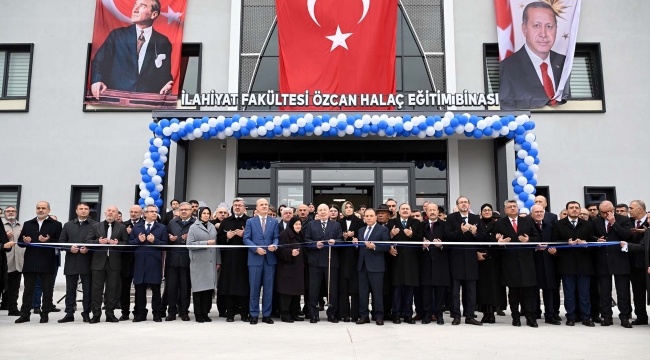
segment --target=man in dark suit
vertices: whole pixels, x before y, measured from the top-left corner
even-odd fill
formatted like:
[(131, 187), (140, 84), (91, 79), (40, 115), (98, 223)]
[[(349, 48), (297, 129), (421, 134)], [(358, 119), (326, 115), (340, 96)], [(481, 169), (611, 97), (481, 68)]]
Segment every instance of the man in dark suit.
[(174, 211), (179, 209), (180, 201), (176, 199), (174, 199), (170, 201), (171, 210), (167, 212), (166, 212), (162, 218), (162, 223), (167, 226), (174, 218)]
[[(636, 320), (632, 321), (632, 325), (648, 325), (648, 316), (646, 306), (646, 276), (648, 275), (647, 268), (645, 264), (645, 257), (643, 252), (630, 252), (631, 270), (631, 279), (634, 307), (634, 311), (636, 315)], [(632, 235), (629, 242), (633, 244), (641, 244), (647, 229), (649, 226), (645, 203), (640, 200), (633, 200), (629, 206), (630, 219), (632, 222)]]
[[(66, 305), (64, 318), (58, 320), (59, 323), (74, 322), (75, 302), (76, 304), (78, 282), (81, 281), (83, 294), (83, 308), (82, 317), (84, 322), (90, 322), (89, 315), (91, 311), (91, 265), (93, 254), (90, 252), (89, 247), (74, 245), (63, 249), (67, 252), (65, 259), (64, 274), (66, 277)], [(64, 224), (62, 230), (59, 242), (64, 243), (85, 243), (86, 238), (92, 226), (96, 222), (89, 216), (89, 206), (85, 203), (79, 203), (76, 208), (77, 218)]]
[[(41, 279), (43, 299), (40, 316), (40, 324), (49, 322), (48, 314), (53, 306), (53, 294), (54, 276), (57, 260), (54, 247), (38, 246), (39, 244), (54, 243), (58, 242), (62, 229), (62, 224), (48, 216), (50, 215), (50, 203), (43, 201), (36, 204), (37, 217), (24, 223), (21, 233), (18, 239), (19, 246), (23, 247), (27, 246), (24, 256), (23, 272), (24, 282), (24, 290), (22, 298), (21, 316), (14, 322), (21, 323), (30, 321), (30, 317), (35, 286), (37, 277)], [(29, 246), (24, 244), (34, 244)]]
[[(119, 320), (124, 321), (129, 320), (130, 309), (131, 287), (133, 280), (134, 254), (132, 249), (124, 249), (121, 255), (121, 267), (120, 296), (119, 300), (122, 314)], [(132, 205), (129, 211), (130, 219), (122, 224), (125, 225), (127, 233), (130, 237), (133, 227), (142, 221), (142, 208), (138, 205)], [(136, 314), (134, 309), (133, 313)]]
[[(552, 241), (552, 234), (553, 228), (557, 220), (551, 220), (553, 217), (547, 217), (547, 213), (542, 205), (535, 204), (531, 209), (531, 216), (534, 222), (537, 233), (540, 239), (541, 245), (537, 247), (534, 255), (535, 269), (537, 280), (537, 290), (541, 289), (543, 293), (545, 312), (544, 311), (545, 323), (556, 325), (561, 325), (561, 321), (555, 311), (556, 307), (556, 297), (559, 297), (559, 290), (556, 272), (556, 262), (555, 256), (558, 250), (553, 247), (548, 247), (544, 245)], [(537, 317), (541, 317), (541, 307), (539, 294), (536, 294), (536, 305)]]
[[(465, 323), (479, 326), (483, 324), (475, 319), (476, 295), (476, 283), (479, 277), (478, 268), (478, 259), (479, 255), (476, 249), (468, 249), (464, 246), (455, 246), (450, 249), (450, 264), (452, 283), (453, 308), (451, 313), (453, 318), (452, 325), (459, 325), (461, 316), (460, 307), (460, 290), (463, 289), (463, 314), (465, 318)], [(470, 203), (468, 198), (462, 196), (457, 199), (456, 204), (458, 211), (448, 215), (445, 225), (445, 241), (456, 242), (480, 242), (485, 241), (485, 230), (479, 216), (469, 213)]]
[[(630, 266), (629, 255), (618, 246), (602, 246), (597, 248), (597, 271), (600, 288), (600, 310), (603, 317), (602, 326), (613, 325), (612, 299), (612, 274), (615, 282), (617, 297), (617, 305), (619, 309), (619, 317), (621, 321), (621, 326), (628, 328), (632, 327), (629, 321), (631, 313), (630, 288)], [(631, 225), (628, 217), (615, 214), (614, 205), (609, 201), (603, 201), (599, 206), (600, 216), (592, 221), (594, 232), (598, 242), (613, 241), (613, 242), (628, 241), (631, 235)]]
[(142, 221), (133, 228), (129, 237), (128, 245), (136, 245), (134, 257), (134, 276), (133, 280), (135, 287), (135, 308), (137, 313), (134, 316), (133, 322), (138, 322), (145, 321), (148, 311), (146, 307), (147, 303), (146, 293), (148, 286), (152, 291), (152, 308), (153, 318), (155, 322), (162, 322), (162, 311), (160, 287), (162, 282), (162, 250), (159, 248), (152, 248), (148, 245), (166, 245), (168, 242), (168, 233), (166, 227), (156, 221), (158, 214), (158, 208), (154, 205), (147, 205), (145, 208), (145, 221)]
[(105, 296), (105, 308), (106, 322), (120, 322), (113, 314), (119, 294), (121, 263), (121, 256), (124, 249), (110, 246), (113, 245), (125, 245), (128, 239), (128, 234), (124, 225), (115, 221), (118, 210), (115, 206), (109, 206), (105, 212), (105, 220), (92, 225), (85, 240), (86, 243), (108, 245), (105, 247), (95, 247), (93, 251), (91, 268), (92, 270), (92, 307), (93, 317), (90, 321), (91, 324), (99, 323), (101, 315), (101, 307)]
[(190, 266), (189, 250), (186, 246), (187, 237), (190, 227), (197, 220), (191, 216), (191, 204), (184, 202), (178, 206), (180, 216), (171, 220), (168, 226), (169, 244), (177, 247), (168, 250), (165, 263), (166, 291), (168, 296), (169, 314), (165, 320), (172, 321), (176, 319), (177, 311), (183, 321), (189, 321), (189, 310), (191, 291)]
[(494, 225), (494, 231), (496, 239), (505, 249), (501, 254), (502, 284), (508, 287), (508, 295), (513, 321), (513, 326), (521, 326), (519, 309), (521, 304), (521, 311), (525, 317), (527, 325), (534, 328), (538, 327), (534, 313), (536, 282), (534, 255), (535, 249), (523, 248), (514, 246), (507, 248), (507, 243), (538, 243), (539, 238), (531, 217), (518, 217), (518, 211), (517, 200), (508, 200), (503, 204), (506, 216), (498, 220)]
[(266, 199), (257, 199), (256, 208), (258, 215), (247, 220), (245, 226), (243, 240), (244, 244), (249, 246), (248, 261), (250, 292), (249, 304), (250, 320), (250, 324), (254, 325), (258, 323), (258, 318), (260, 311), (259, 301), (261, 288), (264, 288), (262, 303), (263, 308), (262, 311), (263, 316), (262, 321), (268, 324), (273, 324), (274, 322), (271, 318), (273, 286), (274, 282), (275, 267), (277, 263), (277, 259), (274, 253), (277, 248), (279, 240), (278, 224), (277, 220), (269, 216), (269, 205)]
[[(385, 244), (376, 244), (373, 242), (386, 242), (390, 240), (389, 232), (387, 228), (378, 224), (375, 209), (369, 208), (365, 210), (364, 219), (366, 226), (359, 229), (359, 235), (363, 242), (359, 249), (358, 267), (359, 275), (359, 311), (361, 318), (355, 323), (360, 324), (369, 323), (369, 295), (372, 291), (374, 317), (377, 325), (384, 325), (383, 292), (383, 278), (386, 267), (384, 253), (390, 248)], [(352, 241), (358, 244), (358, 240)], [(319, 221), (314, 221), (314, 223), (319, 223)]]
[[(547, 105), (556, 106), (558, 101), (554, 99), (560, 82), (566, 57), (551, 50), (555, 42), (557, 34), (557, 20), (556, 15), (552, 7), (544, 2), (534, 0), (524, 8), (523, 14), (522, 31), (527, 42), (518, 51), (500, 62), (500, 76), (499, 99), (502, 110), (539, 108)], [(565, 103), (569, 93), (567, 80), (560, 103)]]
[(328, 321), (334, 323), (339, 322), (336, 314), (338, 299), (339, 260), (337, 248), (332, 248), (331, 245), (343, 241), (341, 225), (338, 222), (329, 220), (329, 207), (325, 204), (320, 204), (317, 209), (316, 219), (308, 223), (305, 233), (305, 241), (308, 245), (309, 283), (309, 289), (310, 297), (309, 310), (311, 318), (310, 323), (317, 323), (319, 320), (319, 313), (318, 300), (321, 287), (323, 283), (329, 282), (329, 305), (327, 311)]
[(414, 241), (413, 235), (420, 233), (420, 221), (411, 217), (411, 209), (409, 204), (404, 203), (399, 206), (399, 216), (389, 221), (388, 226), (391, 236), (391, 241), (396, 242), (389, 250), (392, 257), (391, 264), (391, 281), (393, 289), (393, 323), (397, 324), (401, 323), (401, 317), (403, 317), (405, 322), (411, 324), (415, 324), (415, 320), (413, 320), (413, 302), (414, 288), (419, 286), (419, 261), (420, 249), (409, 245), (405, 246), (397, 246), (401, 242), (407, 242)]
[[(593, 238), (593, 227), (589, 221), (579, 218), (580, 204), (575, 201), (569, 201), (566, 205), (567, 217), (558, 221), (553, 228), (552, 237), (552, 242), (567, 242), (570, 247), (557, 250), (558, 264), (558, 270), (562, 279), (565, 309), (567, 318), (566, 326), (575, 326), (576, 318), (581, 317), (583, 325), (591, 327), (595, 326), (590, 317), (591, 302), (590, 297), (590, 277), (595, 273), (590, 248), (585, 246), (588, 240)], [(576, 314), (576, 288), (580, 305), (580, 314)]]
[(285, 207), (280, 214), (281, 218), (279, 221), (279, 232), (281, 232), (285, 230), (290, 222), (292, 217), (293, 217), (293, 208), (289, 207)]
[(450, 286), (449, 255), (448, 249), (443, 246), (445, 227), (445, 221), (438, 219), (438, 207), (436, 203), (431, 202), (425, 206), (428, 219), (420, 228), (420, 232), (418, 237), (423, 237), (424, 243), (421, 253), (420, 262), (420, 285), (423, 296), (423, 307), (425, 312), (422, 321), (423, 324), (428, 324), (435, 318), (438, 325), (444, 325), (443, 311), (448, 287)]
[[(558, 216), (550, 211), (546, 197), (538, 194), (535, 198), (535, 205), (541, 205), (544, 211), (542, 223), (542, 228), (545, 225), (553, 224), (558, 221)], [(556, 271), (554, 271), (556, 284), (555, 289), (558, 291), (551, 291), (553, 298), (553, 307), (554, 319), (561, 322), (560, 313), (560, 296), (559, 292), (560, 282), (560, 278)], [(541, 318), (541, 303), (539, 295), (538, 293), (536, 303), (537, 318)], [(547, 228), (549, 229), (548, 234), (552, 234), (552, 226)], [(544, 254), (545, 258), (548, 259), (547, 253)], [(549, 235), (546, 239), (550, 239)], [(554, 257), (556, 261), (558, 257)], [(546, 280), (550, 282), (550, 278)], [(547, 242), (551, 240), (546, 240)], [(539, 273), (538, 278), (539, 280)]]
[(94, 98), (99, 99), (101, 94), (107, 89), (111, 89), (135, 92), (166, 94), (170, 93), (173, 85), (173, 78), (171, 74), (171, 58), (172, 46), (168, 38), (153, 29), (153, 23), (160, 15), (160, 0), (137, 0), (134, 5), (131, 16), (132, 25), (112, 30), (93, 58), (91, 65), (91, 91)]

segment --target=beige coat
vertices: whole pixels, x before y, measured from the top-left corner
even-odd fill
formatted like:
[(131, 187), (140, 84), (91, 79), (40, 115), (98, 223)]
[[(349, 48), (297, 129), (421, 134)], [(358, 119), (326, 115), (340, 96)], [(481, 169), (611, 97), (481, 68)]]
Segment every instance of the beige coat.
[[(24, 260), (24, 255), (26, 247), (15, 246), (8, 252), (6, 252), (7, 260), (7, 266), (8, 272), (16, 272), (14, 271), (22, 272)], [(17, 242), (20, 234), (22, 230), (22, 223), (17, 221), (15, 226), (13, 226), (5, 219), (3, 219), (4, 230), (8, 233), (9, 232), (13, 232), (12, 236), (7, 238), (10, 241)]]

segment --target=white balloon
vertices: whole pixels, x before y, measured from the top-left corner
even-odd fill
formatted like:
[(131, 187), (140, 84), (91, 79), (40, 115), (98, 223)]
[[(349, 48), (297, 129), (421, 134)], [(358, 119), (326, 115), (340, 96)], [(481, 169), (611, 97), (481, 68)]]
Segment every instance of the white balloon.
[(455, 118), (454, 117), (454, 116), (453, 112), (448, 112), (450, 111), (446, 112), (444, 115), (444, 118), (451, 119)]
[(146, 189), (146, 183), (142, 182), (141, 182), (139, 186), (140, 190), (142, 190)]
[(529, 133), (525, 135), (525, 140), (528, 142), (532, 143), (536, 140), (536, 136), (533, 133)]
[(531, 143), (531, 148), (534, 149), (538, 149), (538, 143), (534, 142)]
[(523, 150), (519, 150), (517, 153), (518, 158), (522, 159), (526, 158), (527, 154), (528, 155), (527, 151), (522, 149)]
[(443, 122), (435, 122), (433, 126), (433, 129), (436, 131), (441, 131), (444, 127), (442, 123)]
[[(157, 169), (153, 167), (151, 167), (147, 169), (147, 172), (149, 176), (153, 176), (157, 174)], [(143, 198), (148, 196), (140, 196), (143, 197)]]
[(425, 132), (427, 136), (434, 136), (435, 132), (435, 131), (434, 127), (429, 126), (429, 128), (428, 126)]
[(289, 137), (291, 134), (291, 133), (290, 129), (286, 128), (285, 127), (282, 131), (282, 135), (285, 137)]
[(443, 126), (443, 128), (449, 126), (450, 124), (450, 119), (446, 117), (445, 117), (443, 118), (442, 118), (441, 122)]
[(298, 132), (299, 128), (300, 127), (296, 124), (291, 124), (289, 128), (289, 129), (291, 133), (295, 133)]
[(350, 125), (347, 125), (345, 130), (344, 132), (349, 135), (353, 134), (355, 130), (354, 126)]
[(458, 126), (457, 126), (455, 130), (456, 134), (463, 134), (464, 132), (464, 126), (460, 125)]
[(282, 120), (289, 119), (290, 116), (288, 114), (284, 114), (280, 116), (282, 117), (281, 118)]
[(150, 159), (151, 155), (151, 154), (150, 152), (146, 152), (144, 155), (144, 159)]
[(378, 124), (378, 123), (380, 119), (378, 115), (373, 115), (371, 118), (371, 124), (376, 124), (374, 125)]
[(522, 150), (522, 148), (521, 144), (515, 144), (514, 146), (514, 150), (517, 152), (521, 150)]
[(241, 129), (241, 125), (237, 122), (236, 122), (232, 124), (231, 127), (233, 131), (239, 131)]
[(145, 205), (154, 205), (155, 202), (153, 198), (149, 197), (148, 196), (145, 200)]
[[(389, 117), (387, 121), (387, 124), (390, 126), (394, 126), (398, 122), (398, 118), (394, 117)], [(400, 122), (401, 122), (401, 118), (399, 121)]]
[[(261, 127), (257, 130), (257, 134), (261, 137), (262, 136), (266, 136), (267, 132), (267, 128), (263, 127)], [(252, 132), (251, 133), (252, 135)]]
[(313, 116), (311, 113), (307, 113), (304, 118), (306, 121), (307, 122), (312, 122), (314, 117)]
[(188, 139), (186, 140), (192, 141), (196, 139), (196, 138), (193, 133), (189, 133), (186, 138)]
[(517, 178), (517, 184), (521, 186), (525, 186), (527, 184), (527, 180), (526, 177), (522, 176)]
[(362, 116), (362, 120), (364, 124), (370, 124), (371, 120), (371, 116), (367, 114)]
[(481, 130), (485, 129), (486, 125), (486, 121), (484, 120), (479, 120), (476, 125), (477, 129)]
[(331, 117), (328, 122), (328, 123), (330, 126), (331, 127), (336, 127), (338, 123), (339, 119), (335, 117)]
[(524, 115), (526, 114), (520, 116), (524, 119), (524, 122), (529, 121), (529, 119), (528, 115)]
[(153, 167), (153, 163), (154, 164), (153, 160), (149, 159), (145, 159), (143, 162), (143, 166), (147, 168), (149, 168)]
[(321, 127), (322, 131), (327, 132), (329, 131), (331, 127), (329, 123), (326, 122), (321, 125)]
[(341, 113), (339, 115), (338, 113), (337, 120), (340, 121), (346, 121), (347, 117), (345, 114)]
[(538, 180), (538, 178), (537, 174), (534, 174), (533, 177), (533, 179)]
[(202, 123), (204, 124), (201, 124), (200, 129), (202, 132), (208, 132), (210, 129), (210, 125), (206, 123)]
[(523, 176), (523, 172), (521, 172), (517, 170), (516, 170), (514, 175), (517, 180), (518, 178)]
[(153, 175), (151, 182), (153, 182), (155, 184), (161, 184), (162, 182), (162, 178), (160, 176), (156, 175), (154, 177)]
[(169, 127), (172, 131), (173, 133), (178, 132), (179, 128), (179, 124), (177, 123), (171, 123)]
[(535, 164), (529, 166), (529, 170), (534, 171), (532, 172), (537, 173), (539, 169), (539, 166)]
[(282, 118), (278, 116), (275, 116), (273, 119), (273, 125), (277, 126), (281, 125), (282, 121)]
[(160, 155), (160, 157), (159, 162), (160, 160), (163, 164), (167, 162), (168, 158), (167, 160), (167, 156), (163, 155)]
[(491, 135), (491, 137), (496, 138), (500, 136), (501, 135), (500, 132), (494, 131), (493, 131)]
[(158, 138), (156, 138), (155, 140), (154, 138), (153, 145), (157, 147), (158, 147), (162, 146), (163, 142), (162, 139)]
[(226, 128), (223, 133), (227, 136), (232, 136), (234, 132), (232, 128)]
[(313, 134), (317, 136), (318, 136), (322, 135), (323, 131), (320, 126), (318, 126), (314, 128)]
[(346, 136), (346, 132), (343, 130), (344, 131), (338, 130), (337, 135), (339, 137), (344, 137)]
[(513, 131), (517, 129), (518, 126), (516, 122), (512, 121), (514, 122), (509, 122), (507, 127), (509, 130), (513, 130)]
[(521, 116), (517, 116), (515, 120), (515, 123), (518, 125), (523, 125), (526, 120)]
[(486, 127), (490, 127), (494, 123), (494, 119), (492, 117), (488, 117), (484, 119), (486, 126)]
[(200, 128), (195, 128), (193, 131), (192, 135), (196, 138), (202, 137), (203, 133)]
[(529, 209), (524, 207), (525, 208), (521, 208), (519, 212), (521, 213), (519, 214), (528, 214), (530, 213)]
[(216, 126), (218, 122), (216, 118), (212, 117), (213, 118), (209, 118), (208, 123), (209, 127), (213, 127), (212, 128), (216, 127)]
[(523, 188), (525, 193), (532, 194), (535, 189), (533, 185), (531, 184), (525, 184)]
[(356, 120), (355, 120), (354, 124), (354, 128), (355, 128), (359, 129), (363, 127), (363, 121), (360, 119)]
[(172, 133), (172, 131), (170, 127), (166, 127), (162, 129), (162, 131), (163, 135), (168, 136), (170, 136)]
[(227, 136), (226, 136), (225, 132), (219, 132), (217, 136), (217, 138), (222, 140), (226, 139)]
[(474, 129), (474, 125), (472, 123), (468, 123), (464, 126), (464, 130), (467, 132), (472, 132)]
[(412, 130), (414, 125), (412, 125), (414, 124), (410, 122), (406, 122), (403, 124), (404, 130), (409, 131), (411, 131)]
[(253, 138), (257, 138), (258, 136), (258, 130), (256, 129), (252, 129), (251, 131), (250, 129), (250, 133), (249, 135)]
[(420, 131), (417, 136), (419, 137), (417, 138), (426, 138), (427, 134), (425, 131)]
[(223, 123), (225, 120), (225, 116), (221, 115), (217, 117), (217, 122), (219, 122)]
[(511, 131), (506, 127), (502, 127), (500, 131), (500, 134), (504, 136), (508, 134)]
[(305, 126), (307, 122), (306, 119), (302, 118), (298, 118), (296, 123), (298, 127), (303, 127)]
[(418, 116), (411, 118), (411, 123), (416, 127), (420, 125), (421, 120), (419, 116)]
[(534, 201), (535, 197), (535, 195), (533, 194), (527, 194), (529, 195), (529, 199), (530, 201)]
[(168, 148), (164, 146), (162, 146), (158, 148), (158, 153), (161, 155), (166, 155), (168, 152)]
[(526, 156), (524, 159), (524, 163), (525, 163), (530, 166), (534, 164), (534, 158), (531, 156)]
[(275, 122), (267, 122), (266, 124), (265, 122), (264, 128), (267, 130), (273, 130), (275, 126), (274, 123)]
[(516, 200), (517, 202), (517, 204), (518, 208), (522, 208), (525, 207), (525, 203), (524, 202), (520, 200)]
[(247, 123), (248, 119), (245, 117), (241, 117), (238, 122), (239, 123), (241, 127), (245, 127)]
[(155, 185), (155, 190), (159, 192), (161, 192), (163, 190), (163, 186), (162, 184), (159, 184)]
[(388, 116), (387, 114), (381, 114), (380, 116), (380, 120), (382, 120), (387, 121), (389, 117)]
[(185, 121), (181, 121), (179, 124), (179, 129), (181, 128), (185, 128), (186, 123)]

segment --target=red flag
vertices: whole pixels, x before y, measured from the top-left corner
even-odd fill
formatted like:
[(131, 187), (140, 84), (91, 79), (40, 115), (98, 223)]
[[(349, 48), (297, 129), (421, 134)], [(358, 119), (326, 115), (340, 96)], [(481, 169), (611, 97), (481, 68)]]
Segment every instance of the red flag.
[[(394, 94), (396, 90), (395, 73), (397, 0), (276, 0), (276, 6), (279, 36), (280, 93), (303, 93), (308, 89), (311, 95), (317, 90), (325, 94), (385, 94)], [(347, 106), (346, 109), (361, 109), (360, 106)], [(368, 111), (374, 108), (364, 107)]]
[(495, 6), (497, 29), (498, 39), (499, 55), (500, 61), (514, 53), (514, 36), (512, 16), (510, 5), (510, 0), (494, 0)]

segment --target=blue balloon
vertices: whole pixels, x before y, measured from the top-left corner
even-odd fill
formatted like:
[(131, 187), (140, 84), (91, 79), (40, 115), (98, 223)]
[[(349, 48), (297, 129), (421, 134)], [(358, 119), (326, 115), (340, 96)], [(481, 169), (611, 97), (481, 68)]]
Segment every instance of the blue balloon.
[(151, 160), (155, 161), (154, 162), (159, 160), (160, 158), (160, 154), (157, 152), (152, 152), (150, 156)]
[(473, 137), (473, 132), (466, 132), (465, 130), (464, 134), (465, 136), (469, 138), (469, 137)]
[(209, 118), (206, 116), (205, 116), (201, 118), (201, 123), (207, 123), (209, 122)]
[(476, 125), (479, 120), (480, 119), (476, 116), (472, 115), (471, 117), (470, 115), (469, 122), (472, 123), (474, 125)]
[(522, 149), (527, 151), (528, 152), (531, 148), (531, 143), (527, 142), (524, 142), (522, 145)]
[(178, 133), (177, 133), (179, 137), (182, 137), (180, 138), (187, 136), (187, 131), (184, 129), (179, 129)]
[(531, 122), (525, 122), (523, 125), (524, 129), (528, 131), (529, 130), (531, 130), (532, 126), (530, 123)]
[(265, 117), (258, 117), (256, 123), (257, 126), (259, 127), (263, 127), (266, 123), (267, 121)]
[(473, 134), (474, 138), (479, 139), (483, 136), (483, 131), (479, 129), (474, 129)]
[(148, 172), (148, 168), (144, 167), (143, 166), (140, 170), (141, 175), (146, 175)]
[(149, 127), (150, 131), (154, 131), (156, 128), (157, 126), (158, 128), (158, 124), (154, 122), (151, 122), (149, 125)]
[(534, 160), (534, 164), (539, 165), (539, 164), (541, 160), (537, 157), (535, 157)]
[(220, 122), (219, 124), (218, 122), (215, 128), (217, 131), (221, 132), (225, 130), (225, 124)]
[(249, 119), (246, 125), (246, 128), (250, 130), (255, 129), (257, 126), (256, 122), (252, 120)]
[(172, 141), (177, 142), (181, 139), (179, 135), (176, 133), (172, 133), (171, 138)]
[(356, 121), (355, 117), (351, 116), (349, 116), (346, 121), (347, 125), (354, 125), (355, 119)]
[[(518, 186), (517, 179), (513, 179), (511, 183), (512, 186), (514, 187)], [(516, 191), (514, 192), (518, 194), (518, 192)]]
[(315, 118), (312, 120), (312, 124), (315, 126), (313, 127), (320, 126), (322, 125), (322, 122), (320, 118)]
[(528, 165), (523, 162), (522, 162), (517, 165), (517, 169), (521, 172), (526, 172), (524, 171), (528, 170)]
[(289, 119), (283, 119), (281, 123), (281, 126), (284, 128), (289, 128), (291, 124), (291, 123)]
[(469, 122), (469, 118), (466, 116), (461, 116), (459, 120), (459, 123), (463, 125), (465, 125)]
[(530, 209), (531, 207), (535, 205), (534, 200), (526, 200), (525, 203), (525, 207)]
[(508, 122), (511, 122), (516, 120), (515, 116), (513, 115), (507, 115), (506, 118)]
[(506, 137), (508, 139), (513, 139), (516, 134), (513, 132), (511, 132), (507, 134)]
[(426, 122), (421, 122), (418, 126), (418, 127), (421, 131), (425, 131), (426, 130), (428, 126)]
[(172, 144), (171, 143), (170, 138), (165, 137), (164, 139), (163, 137), (163, 146), (168, 147)]
[(533, 121), (529, 122), (531, 123), (531, 129), (529, 130), (531, 130), (535, 129), (536, 125), (535, 122), (531, 122)]
[(324, 114), (322, 117), (322, 121), (325, 122), (329, 122), (330, 118), (330, 115), (328, 114)]
[(424, 167), (424, 163), (422, 162), (416, 162), (415, 166), (419, 169), (425, 168)]
[(399, 133), (403, 132), (404, 128), (402, 123), (396, 123), (394, 126), (394, 128), (395, 132), (399, 134)]
[(518, 198), (522, 201), (528, 201), (529, 196), (528, 195), (528, 194), (524, 192), (520, 192), (519, 194), (518, 192)]
[(339, 133), (338, 132), (337, 128), (333, 127), (332, 126), (329, 130), (329, 135), (334, 136), (335, 136)]
[(226, 128), (231, 126), (233, 122), (234, 121), (230, 118), (226, 118), (223, 123), (224, 127), (226, 127)]
[(403, 122), (410, 122), (412, 119), (413, 118), (409, 115), (405, 115), (402, 119), (403, 119)]
[(162, 128), (160, 127), (156, 127), (154, 131), (155, 134), (159, 136), (163, 136)]
[(523, 126), (519, 125), (515, 131), (515, 132), (517, 135), (521, 135), (525, 133), (525, 130)]
[(200, 128), (201, 124), (202, 124), (202, 120), (197, 118), (193, 120), (193, 124), (194, 128)]
[(154, 203), (157, 207), (161, 207), (163, 204), (163, 200), (161, 199), (156, 199), (154, 202)]
[(533, 178), (534, 174), (535, 173), (531, 170), (529, 169), (523, 172), (525, 178), (529, 180)]
[(492, 128), (497, 131), (502, 129), (503, 125), (501, 122), (497, 121), (496, 121), (492, 124)]
[(528, 180), (528, 184), (530, 184), (534, 186), (537, 186), (538, 183), (536, 179), (532, 178)]
[(157, 175), (161, 177), (161, 178), (165, 176), (165, 171), (163, 170), (161, 170), (157, 172)]
[(273, 133), (276, 135), (280, 135), (282, 134), (282, 130), (283, 130), (281, 126), (275, 126), (273, 130)]
[(356, 137), (361, 137), (362, 133), (360, 129), (356, 128), (355, 127), (353, 135)]
[(275, 134), (274, 135), (274, 131), (269, 131), (266, 133), (266, 137), (270, 139), (274, 138)]
[(517, 166), (522, 163), (524, 163), (524, 160), (520, 158), (517, 157), (515, 160), (516, 166)]
[(138, 200), (138, 204), (142, 207), (146, 206), (145, 205), (145, 199), (141, 198)]
[(146, 183), (150, 182), (152, 178), (148, 174), (144, 174), (143, 176), (142, 174), (141, 180), (142, 178), (142, 182)]
[(371, 131), (371, 133), (377, 133), (379, 129), (378, 130), (378, 125), (374, 124), (373, 123), (370, 127)]
[(503, 117), (500, 119), (500, 123), (501, 122), (503, 126), (507, 126), (510, 121), (508, 117)]
[(232, 118), (233, 121), (240, 121), (238, 120), (242, 117), (238, 114), (234, 114)]
[(295, 115), (291, 115), (289, 118), (290, 123), (293, 124), (297, 123), (297, 117)]
[(181, 123), (180, 122), (177, 118), (172, 118), (170, 122), (170, 124), (176, 123), (177, 124)]
[(494, 132), (492, 128), (491, 127), (487, 127), (483, 129), (483, 135), (486, 136), (491, 136), (493, 133)]
[(360, 114), (355, 114), (354, 116), (355, 120), (357, 120), (362, 119), (362, 115)]
[(192, 124), (188, 123), (186, 123), (184, 127), (185, 131), (188, 133), (189, 133), (193, 132), (194, 128)]
[(525, 141), (525, 137), (522, 135), (517, 135), (515, 138), (515, 143), (518, 144), (523, 144)]
[(412, 134), (408, 131), (404, 130), (402, 133), (402, 136), (404, 137), (408, 137)]
[(366, 134), (370, 132), (370, 125), (368, 124), (364, 124), (361, 129), (362, 133), (366, 133)]
[(448, 126), (444, 128), (444, 131), (446, 135), (451, 135), (455, 132), (453, 128), (454, 127)]
[(164, 128), (169, 127), (170, 123), (169, 120), (165, 119), (163, 119), (159, 122), (159, 126), (162, 128)]
[(299, 128), (297, 134), (301, 136), (307, 135), (306, 134), (307, 132), (305, 128)]
[(151, 146), (152, 145), (154, 144), (154, 142), (155, 138), (150, 138), (149, 142)]
[(149, 148), (149, 152), (153, 153), (158, 151), (158, 147), (157, 147), (153, 145), (152, 144)]
[(162, 162), (158, 161), (154, 162), (154, 168), (156, 168), (158, 170), (162, 170), (164, 168), (164, 164)]
[(151, 196), (154, 200), (160, 197), (160, 193), (157, 191), (155, 190), (150, 192), (150, 198)]
[(209, 140), (211, 137), (209, 132), (206, 132), (202, 134), (201, 137), (206, 140)]
[(156, 186), (155, 185), (153, 182), (147, 182), (146, 185), (146, 189), (151, 192), (152, 191), (154, 191)]
[(240, 139), (242, 135), (241, 132), (242, 131), (236, 131), (233, 133), (233, 137), (237, 139)]
[(436, 138), (441, 138), (443, 134), (443, 132), (441, 131), (435, 131), (434, 136)]
[(437, 115), (436, 115), (433, 117), (434, 121), (434, 122), (438, 122), (441, 121), (441, 117)]
[(418, 135), (420, 132), (420, 128), (418, 127), (413, 127), (410, 133), (413, 135)]
[(380, 120), (378, 124), (378, 128), (382, 130), (384, 130), (388, 127), (388, 123), (384, 120)]
[(536, 149), (532, 149), (532, 148), (528, 150), (526, 151), (528, 151), (528, 155), (533, 157), (537, 157), (538, 153), (538, 150)]
[(346, 129), (347, 125), (348, 124), (344, 121), (339, 121), (337, 124), (336, 128), (341, 131)]
[(330, 135), (328, 131), (324, 131), (326, 132), (323, 132), (321, 136), (324, 138), (328, 138)]
[(454, 128), (456, 128), (459, 124), (459, 120), (456, 118), (454, 118), (450, 120), (450, 126)]
[(208, 132), (211, 137), (216, 137), (218, 135), (218, 131), (214, 128), (210, 128), (210, 130)]
[(304, 128), (305, 131), (309, 133), (313, 133), (313, 132), (315, 128), (313, 124), (311, 123), (307, 123)]
[(519, 193), (523, 192), (523, 187), (517, 184), (517, 185), (514, 186), (514, 192), (515, 194), (519, 194)]
[(435, 120), (434, 117), (430, 116), (427, 117), (425, 122), (426, 126), (432, 126), (435, 124)]
[(393, 127), (392, 126), (388, 126), (385, 131), (385, 132), (387, 136), (391, 136), (395, 134), (395, 131)]
[(242, 136), (246, 136), (250, 135), (250, 130), (246, 127), (242, 128), (241, 128), (240, 132)]

